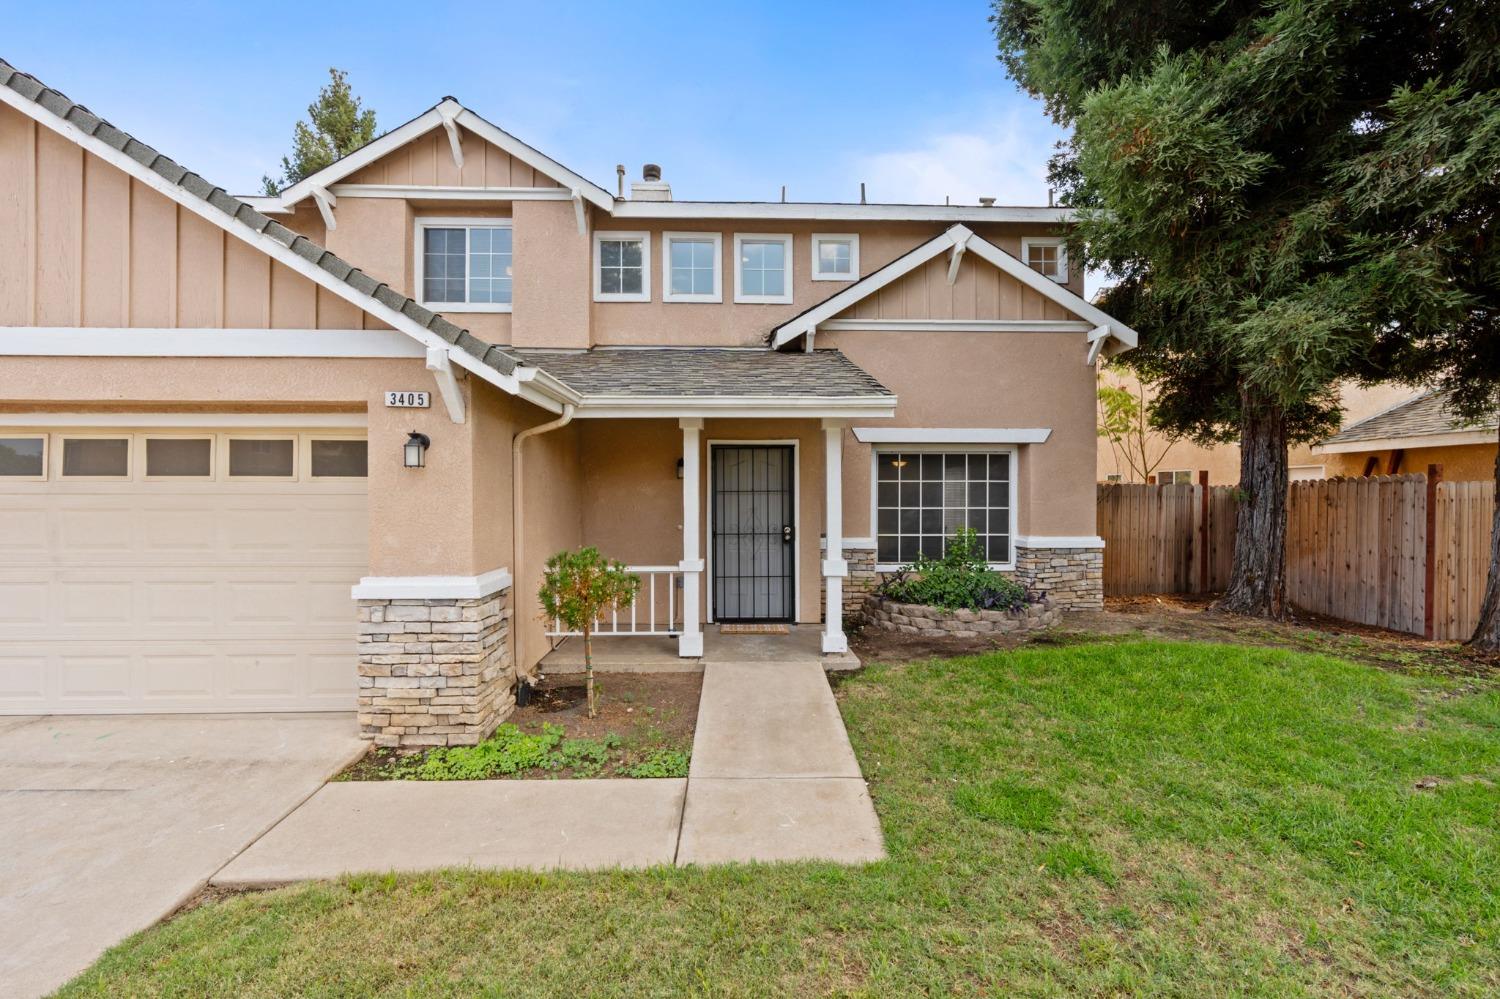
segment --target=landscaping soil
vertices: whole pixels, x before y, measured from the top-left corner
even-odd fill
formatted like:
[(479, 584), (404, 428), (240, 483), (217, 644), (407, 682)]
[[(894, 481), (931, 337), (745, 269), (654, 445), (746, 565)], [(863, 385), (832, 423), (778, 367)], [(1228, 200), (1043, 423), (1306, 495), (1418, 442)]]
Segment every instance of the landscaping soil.
[(1106, 598), (1104, 611), (1066, 613), (1056, 627), (1045, 631), (982, 636), (977, 638), (931, 637), (864, 629), (851, 637), (851, 649), (865, 662), (897, 663), (934, 658), (946, 658), (1035, 645), (1051, 646), (1098, 640), (1103, 637), (1142, 637), (1252, 645), (1334, 655), (1402, 673), (1500, 679), (1500, 656), (1480, 653), (1455, 642), (1431, 641), (1418, 636), (1343, 621), (1294, 609), (1284, 621), (1271, 621), (1222, 613), (1213, 608), (1218, 594), (1202, 595), (1149, 595)]
[[(540, 733), (544, 725), (561, 726), (564, 739), (598, 739), (611, 734), (620, 738), (620, 745), (612, 754), (614, 762), (594, 777), (620, 777), (613, 764), (633, 762), (652, 749), (692, 750), (703, 675), (690, 673), (611, 673), (595, 675), (599, 710), (596, 718), (588, 718), (585, 681), (581, 675), (569, 674), (545, 678), (525, 708), (517, 708), (504, 721), (529, 734)], [(395, 759), (425, 754), (429, 749), (402, 750), (375, 748), (334, 778), (341, 781), (385, 780), (393, 777), (386, 769)], [(563, 779), (579, 776), (566, 768), (515, 774), (500, 778), (531, 777)]]

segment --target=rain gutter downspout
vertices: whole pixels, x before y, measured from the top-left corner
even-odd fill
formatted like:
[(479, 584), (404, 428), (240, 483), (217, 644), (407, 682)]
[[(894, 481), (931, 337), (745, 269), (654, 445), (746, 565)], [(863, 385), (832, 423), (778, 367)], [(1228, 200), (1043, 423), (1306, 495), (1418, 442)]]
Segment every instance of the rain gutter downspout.
[[(523, 445), (526, 440), (566, 426), (572, 421), (576, 407), (571, 403), (564, 403), (561, 417), (549, 422), (528, 428), (516, 434), (513, 439), (512, 472), (513, 496), (513, 528), (514, 584), (524, 581), (523, 502)], [(521, 598), (513, 592), (511, 601), (512, 611), (512, 625), (510, 631), (513, 663), (519, 676), (522, 670), (522, 629), (515, 623), (515, 611)]]

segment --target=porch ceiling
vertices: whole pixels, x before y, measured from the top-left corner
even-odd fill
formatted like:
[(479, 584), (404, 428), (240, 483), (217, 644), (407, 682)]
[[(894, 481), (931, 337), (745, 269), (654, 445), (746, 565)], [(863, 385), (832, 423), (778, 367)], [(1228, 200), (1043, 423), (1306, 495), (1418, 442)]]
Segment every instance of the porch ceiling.
[(527, 349), (520, 351), (525, 363), (539, 367), (579, 395), (578, 416), (722, 415), (749, 409), (748, 415), (892, 415), (897, 401), (893, 392), (838, 351), (781, 352), (766, 348), (599, 347), (586, 350)]

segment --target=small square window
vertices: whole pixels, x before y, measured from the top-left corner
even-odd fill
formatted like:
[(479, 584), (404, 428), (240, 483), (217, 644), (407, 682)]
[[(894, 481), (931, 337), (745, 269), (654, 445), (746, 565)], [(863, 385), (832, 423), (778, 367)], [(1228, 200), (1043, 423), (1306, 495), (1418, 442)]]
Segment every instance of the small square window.
[(125, 477), (129, 475), (129, 438), (65, 438), (63, 442), (63, 460), (62, 475), (70, 477)]
[(418, 222), (418, 246), (419, 288), (422, 302), (434, 308), (452, 311), (510, 312), (513, 291), (512, 274), (513, 253), (512, 232), (509, 220), (501, 219), (472, 224), (465, 221), (424, 219)]
[(1046, 277), (1058, 283), (1066, 283), (1068, 279), (1068, 264), (1065, 240), (1060, 237), (1027, 237), (1022, 239), (1022, 257), (1026, 265)]
[(368, 457), (367, 442), (363, 440), (311, 440), (310, 445), (310, 469), (312, 477), (366, 477), (368, 473)]
[(784, 304), (792, 302), (791, 278), (793, 261), (792, 237), (788, 235), (736, 234), (734, 239), (736, 266), (736, 286), (734, 300), (739, 303), (757, 303)]
[(146, 474), (148, 478), (167, 477), (210, 477), (212, 473), (212, 440), (208, 438), (148, 438), (145, 443), (146, 449)]
[(229, 475), (233, 477), (255, 477), (290, 478), (294, 475), (295, 441), (290, 439), (233, 438), (229, 442)]
[(859, 279), (859, 243), (857, 234), (813, 234), (812, 239), (812, 281), (853, 281)]
[(650, 237), (648, 233), (628, 233), (601, 231), (594, 234), (595, 258), (594, 295), (595, 301), (650, 301), (649, 261)]
[(721, 259), (722, 237), (719, 233), (670, 233), (663, 233), (663, 300), (667, 302), (681, 302), (716, 303), (722, 301), (721, 280)]
[(45, 474), (45, 437), (0, 437), (0, 477), (42, 478)]

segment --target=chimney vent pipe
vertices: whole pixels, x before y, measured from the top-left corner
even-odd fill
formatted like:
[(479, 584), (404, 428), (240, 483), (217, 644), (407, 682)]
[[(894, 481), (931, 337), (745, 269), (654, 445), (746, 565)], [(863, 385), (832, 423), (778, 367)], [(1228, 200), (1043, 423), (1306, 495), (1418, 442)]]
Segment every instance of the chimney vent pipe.
[(662, 175), (662, 171), (660, 165), (652, 163), (648, 163), (643, 166), (642, 173), (643, 180), (647, 182), (660, 182)]

